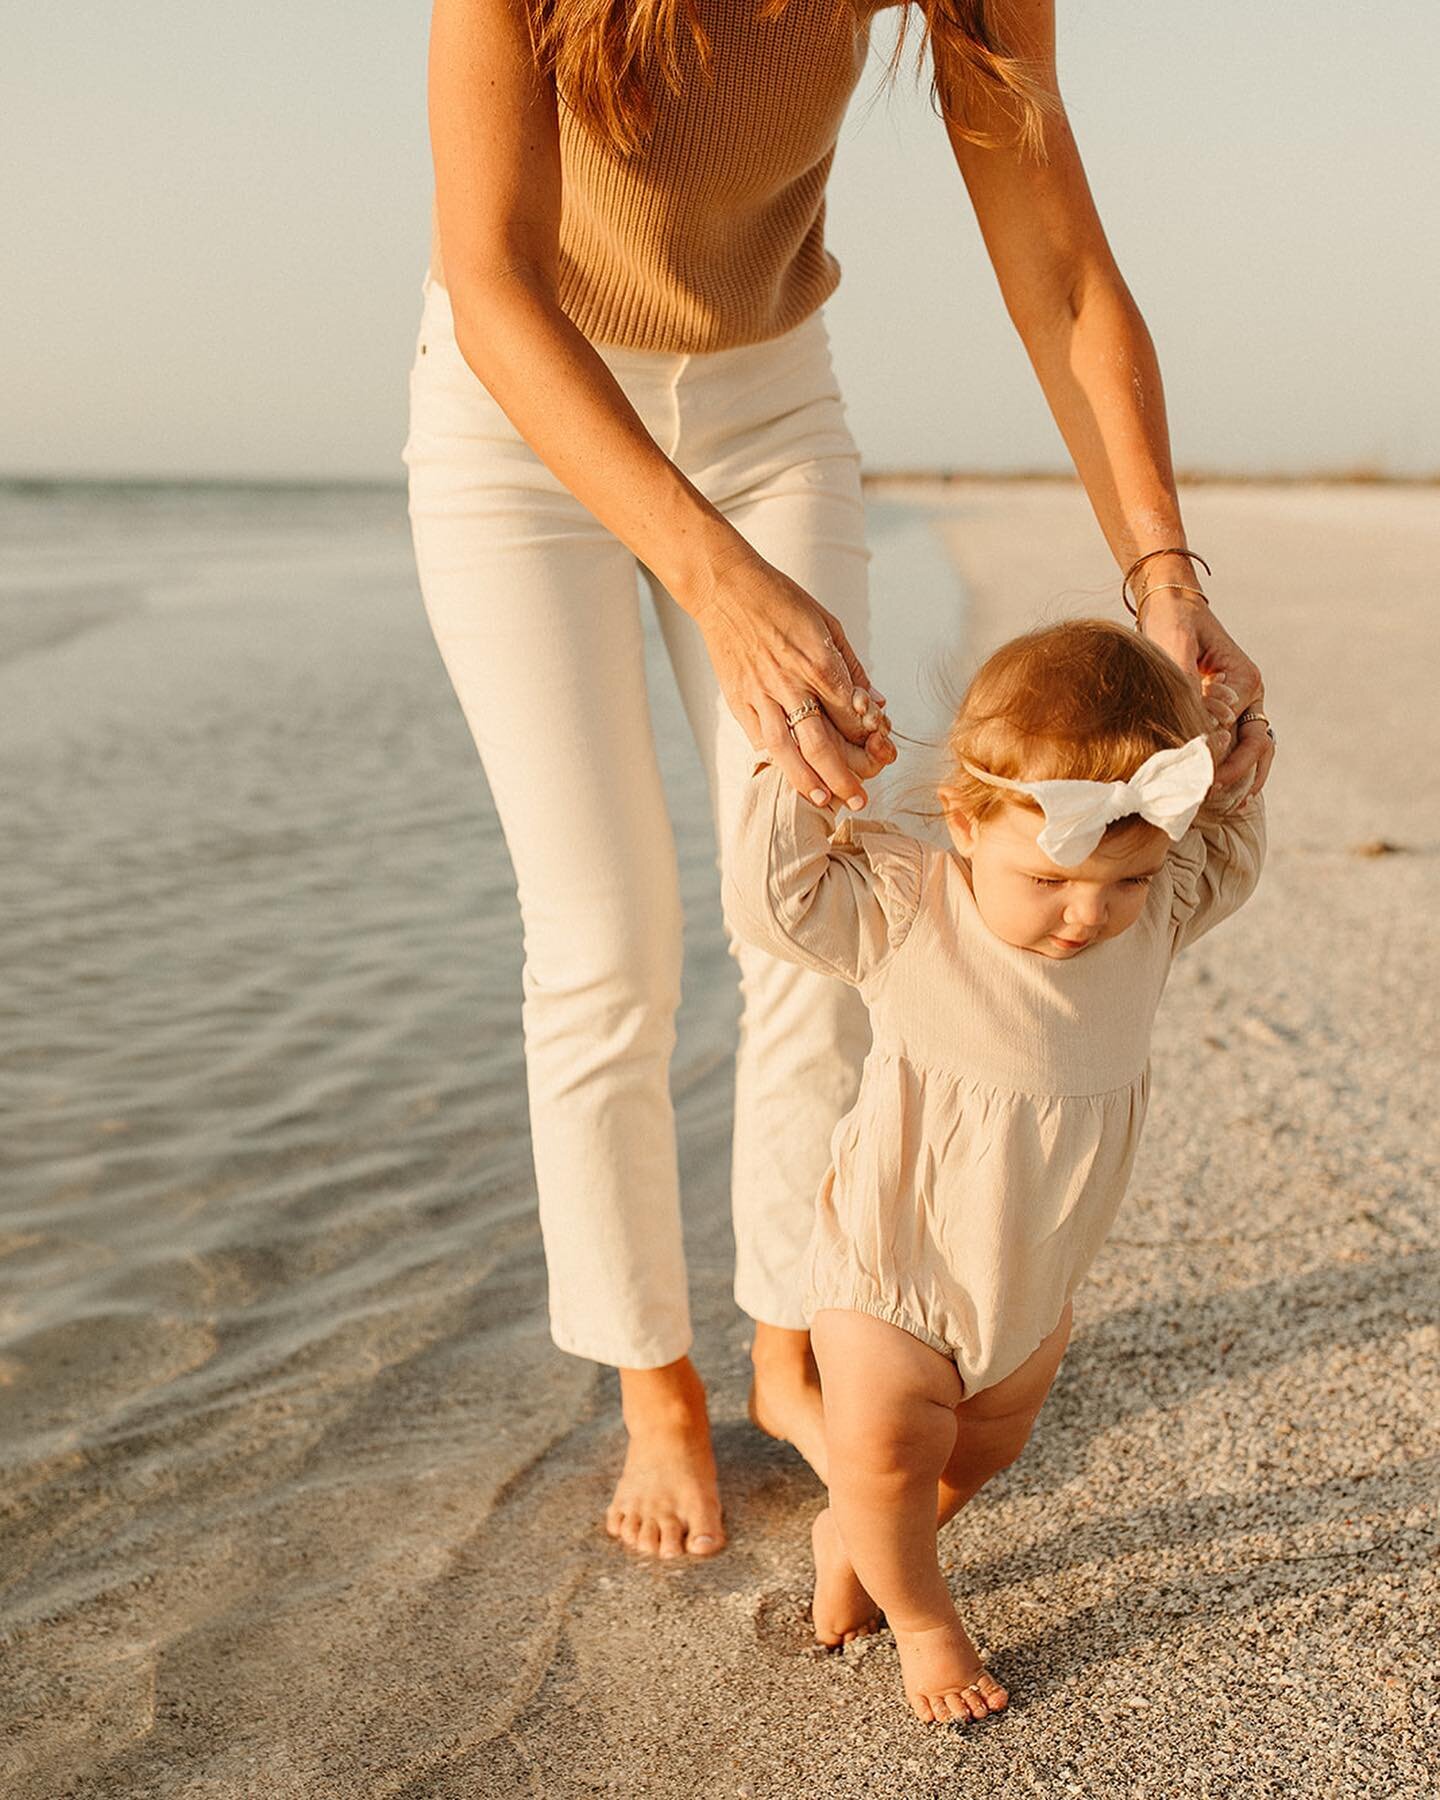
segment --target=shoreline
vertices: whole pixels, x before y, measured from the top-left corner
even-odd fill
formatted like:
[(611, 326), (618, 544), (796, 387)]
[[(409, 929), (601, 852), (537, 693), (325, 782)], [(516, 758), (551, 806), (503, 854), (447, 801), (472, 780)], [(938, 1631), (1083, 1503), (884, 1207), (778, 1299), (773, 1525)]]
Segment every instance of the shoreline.
[[(405, 478), (211, 475), (0, 473), (0, 495), (33, 497), (51, 494), (166, 491), (270, 494), (404, 492)], [(1179, 488), (1291, 488), (1296, 487), (1406, 489), (1440, 489), (1440, 471), (1412, 474), (1392, 473), (1361, 467), (1351, 469), (1261, 473), (1196, 470), (1176, 471)], [(967, 486), (1052, 486), (1080, 488), (1079, 477), (1070, 469), (981, 470), (873, 468), (864, 470), (861, 481), (867, 491), (911, 490), (932, 492)]]

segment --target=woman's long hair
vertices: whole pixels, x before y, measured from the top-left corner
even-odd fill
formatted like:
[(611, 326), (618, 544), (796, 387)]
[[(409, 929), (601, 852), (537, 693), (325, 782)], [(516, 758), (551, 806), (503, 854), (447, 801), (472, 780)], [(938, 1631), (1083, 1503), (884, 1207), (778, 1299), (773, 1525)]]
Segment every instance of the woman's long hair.
[[(586, 128), (624, 154), (641, 147), (654, 115), (647, 75), (652, 68), (674, 92), (680, 88), (680, 31), (687, 29), (702, 67), (708, 67), (712, 48), (691, 0), (526, 0), (537, 67), (555, 82), (560, 99)], [(916, 67), (931, 50), (933, 101), (963, 138), (989, 147), (1009, 141), (1043, 161), (1045, 115), (1059, 111), (1059, 102), (1035, 66), (1006, 52), (1002, 19), (1006, 0), (907, 0), (889, 72), (898, 70), (914, 13), (923, 19)], [(996, 109), (1012, 123), (1008, 137), (965, 124), (966, 114), (978, 105), (992, 115)], [(763, 19), (777, 18), (789, 0), (754, 0)], [(850, 10), (857, 0), (833, 0), (837, 7)]]

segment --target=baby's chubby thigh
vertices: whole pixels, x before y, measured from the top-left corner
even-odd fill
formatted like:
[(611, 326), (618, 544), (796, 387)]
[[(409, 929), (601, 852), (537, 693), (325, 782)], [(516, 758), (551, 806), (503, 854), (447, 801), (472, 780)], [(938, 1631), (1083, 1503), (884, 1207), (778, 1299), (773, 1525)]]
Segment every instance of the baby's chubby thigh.
[(828, 1459), (832, 1474), (841, 1466), (851, 1478), (860, 1474), (883, 1483), (890, 1479), (904, 1486), (918, 1479), (935, 1480), (946, 1465), (956, 1442), (956, 1410), (964, 1391), (955, 1363), (901, 1327), (864, 1312), (828, 1307), (817, 1310), (811, 1320), (811, 1343), (821, 1378)]

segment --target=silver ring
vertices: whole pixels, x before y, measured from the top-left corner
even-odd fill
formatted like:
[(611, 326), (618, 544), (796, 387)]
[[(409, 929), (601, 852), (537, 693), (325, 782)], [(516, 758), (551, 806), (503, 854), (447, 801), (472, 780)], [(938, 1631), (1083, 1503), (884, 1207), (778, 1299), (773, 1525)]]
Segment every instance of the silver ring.
[(793, 732), (795, 725), (805, 718), (822, 711), (821, 703), (816, 697), (812, 695), (798, 707), (785, 715), (787, 727)]

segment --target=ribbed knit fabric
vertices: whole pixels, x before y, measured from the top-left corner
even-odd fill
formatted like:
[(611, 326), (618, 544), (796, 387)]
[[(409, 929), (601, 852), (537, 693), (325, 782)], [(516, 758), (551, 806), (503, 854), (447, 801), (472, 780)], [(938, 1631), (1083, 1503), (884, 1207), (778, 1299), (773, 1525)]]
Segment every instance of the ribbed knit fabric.
[[(562, 105), (560, 119), (564, 195), (560, 235), (559, 303), (592, 342), (648, 350), (696, 352), (730, 348), (778, 337), (818, 309), (840, 281), (840, 266), (824, 245), (825, 189), (843, 116), (866, 59), (873, 0), (791, 0), (774, 21), (759, 18), (759, 0), (698, 0), (699, 15), (712, 43), (710, 77), (703, 71), (686, 27), (679, 31), (681, 86), (678, 96), (655, 77), (656, 125), (642, 150), (622, 157), (587, 133)], [(439, 281), (438, 247), (432, 256), (432, 272)]]

